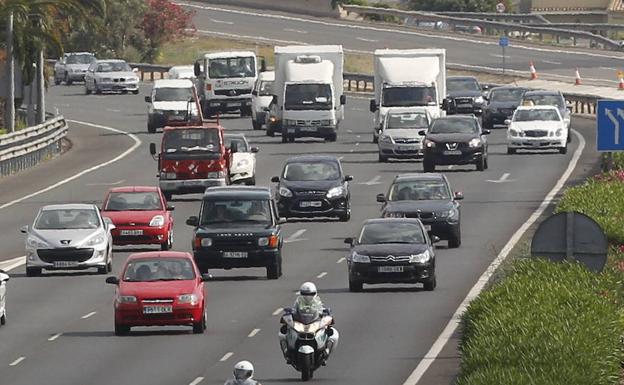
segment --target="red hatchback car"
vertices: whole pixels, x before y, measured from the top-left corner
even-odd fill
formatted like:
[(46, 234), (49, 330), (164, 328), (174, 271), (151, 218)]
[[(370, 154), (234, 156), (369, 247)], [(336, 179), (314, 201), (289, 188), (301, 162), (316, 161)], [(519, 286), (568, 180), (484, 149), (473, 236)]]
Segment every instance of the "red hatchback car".
[(110, 218), (116, 228), (111, 231), (114, 245), (160, 244), (162, 250), (169, 250), (173, 243), (173, 216), (171, 212), (175, 208), (167, 203), (159, 187), (151, 186), (130, 186), (110, 189), (106, 196), (102, 208), (102, 216)]
[(208, 279), (208, 275), (201, 275), (190, 253), (168, 251), (170, 252), (146, 252), (130, 254), (119, 278), (114, 276), (106, 278), (106, 283), (117, 285), (114, 302), (115, 314), (115, 335), (128, 335), (132, 326), (153, 326), (192, 325), (194, 334), (202, 334), (206, 328), (207, 320), (205, 304), (204, 281)]

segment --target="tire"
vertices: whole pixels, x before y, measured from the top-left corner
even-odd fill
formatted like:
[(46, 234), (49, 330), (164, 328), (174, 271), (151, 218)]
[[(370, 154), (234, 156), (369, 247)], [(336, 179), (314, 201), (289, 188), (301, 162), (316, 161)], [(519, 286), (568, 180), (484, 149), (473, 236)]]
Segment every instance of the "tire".
[(267, 274), (267, 279), (272, 280), (278, 279), (280, 275), (281, 256), (278, 255), (266, 268)]
[(26, 267), (26, 276), (29, 277), (33, 277), (40, 276), (42, 273), (42, 268), (34, 267)]
[(248, 185), (255, 186), (256, 184), (256, 179), (254, 174), (254, 178), (253, 176), (246, 184)]
[(275, 135), (274, 129), (271, 124), (267, 124), (266, 135), (270, 137), (274, 137)]
[(449, 238), (448, 243), (448, 247), (451, 248), (459, 248), (461, 244), (461, 230), (458, 228), (456, 232), (453, 232)]
[(339, 216), (339, 220), (342, 222), (347, 222), (350, 220), (351, 216), (351, 212), (350, 208), (348, 208), (346, 213)]
[(205, 310), (204, 310), (202, 314), (202, 318), (199, 322), (193, 323), (193, 334), (203, 334), (207, 327), (207, 322)]
[(166, 251), (171, 249), (172, 248), (173, 240), (173, 233), (172, 229), (170, 229), (167, 236), (167, 242), (161, 244), (161, 251)]
[(296, 142), (295, 141), (295, 137), (293, 136), (289, 136), (287, 137), (289, 142), (292, 143)]
[(423, 282), (423, 286), (425, 291), (433, 291), (437, 285), (435, 273), (434, 276), (429, 278), (425, 281)]
[(156, 129), (155, 125), (151, 124), (148, 120), (147, 129), (148, 133), (155, 133), (156, 131)]
[(118, 336), (124, 336), (129, 334), (130, 332), (130, 327), (126, 325), (123, 325), (115, 323), (114, 330), (115, 335)]
[(0, 315), (0, 325), (5, 325), (6, 323), (6, 309), (5, 312), (1, 317)]
[(373, 136), (372, 143), (376, 144), (377, 142), (378, 144), (378, 136), (374, 135)]
[(559, 153), (562, 154), (566, 154), (567, 152), (567, 146), (564, 147), (559, 149)]
[(378, 156), (378, 160), (380, 163), (384, 163), (388, 161), (388, 157), (384, 156), (383, 156), (380, 152)]
[(435, 172), (435, 163), (431, 161), (424, 159), (423, 160), (423, 169), (425, 173), (431, 172)]
[(352, 292), (361, 292), (363, 289), (363, 283), (360, 281), (354, 280), (349, 277), (349, 291)]
[(255, 120), (252, 119), (252, 124), (253, 130), (260, 130), (262, 128), (262, 124), (261, 124)]
[(287, 135), (283, 134), (282, 133), (281, 139), (282, 143), (288, 143), (289, 139)]
[(71, 86), (73, 83), (73, 81), (69, 78), (67, 74), (65, 76), (65, 83), (67, 86)]
[(490, 129), (490, 130), (494, 129), (494, 127), (491, 121), (482, 120), (482, 125), (484, 129)]
[(313, 374), (312, 361), (311, 363), (312, 358), (311, 355), (307, 355), (302, 358), (301, 363), (301, 377), (302, 381), (308, 381), (312, 378)]
[(137, 95), (139, 94), (139, 90), (136, 90), (132, 91), (132, 94)]
[(94, 82), (94, 93), (97, 95), (101, 95), (102, 93), (102, 91), (98, 88), (97, 83)]
[(516, 149), (514, 148), (509, 148), (508, 146), (507, 150), (507, 154), (510, 155), (516, 154)]
[(485, 158), (486, 157), (482, 156), (476, 161), (475, 166), (476, 164), (476, 170), (479, 171), (484, 171), (485, 169)]
[(86, 83), (85, 84), (85, 95), (89, 95), (91, 94), (91, 90), (88, 87)]
[(337, 138), (337, 133), (334, 133), (327, 137), (327, 141), (332, 142), (336, 142)]
[(61, 80), (57, 78), (56, 73), (54, 76), (54, 83), (55, 85), (59, 85), (61, 84)]
[(490, 158), (486, 155), (485, 159), (484, 160), (484, 168), (486, 171), (489, 167), (489, 164), (488, 159)]

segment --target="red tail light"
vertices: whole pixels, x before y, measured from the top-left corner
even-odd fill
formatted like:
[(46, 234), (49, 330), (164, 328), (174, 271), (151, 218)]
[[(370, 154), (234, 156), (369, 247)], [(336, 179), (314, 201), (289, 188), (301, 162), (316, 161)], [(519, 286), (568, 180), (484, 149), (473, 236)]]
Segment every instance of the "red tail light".
[(194, 237), (194, 248), (197, 249), (201, 248), (201, 239), (200, 237), (196, 237), (195, 239)]
[(206, 84), (206, 89), (207, 91), (211, 91), (212, 89), (212, 85), (210, 84)]

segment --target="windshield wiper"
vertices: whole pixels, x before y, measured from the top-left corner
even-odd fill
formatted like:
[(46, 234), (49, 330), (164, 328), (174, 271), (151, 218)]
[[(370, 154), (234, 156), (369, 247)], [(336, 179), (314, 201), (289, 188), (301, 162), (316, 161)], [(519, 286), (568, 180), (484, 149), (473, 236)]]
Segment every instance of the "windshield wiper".
[(181, 150), (184, 151), (188, 152), (197, 151), (212, 151), (211, 149), (207, 147), (196, 146), (194, 147), (181, 147)]
[(380, 242), (375, 243), (377, 244), (411, 244), (414, 242), (400, 241), (384, 241)]

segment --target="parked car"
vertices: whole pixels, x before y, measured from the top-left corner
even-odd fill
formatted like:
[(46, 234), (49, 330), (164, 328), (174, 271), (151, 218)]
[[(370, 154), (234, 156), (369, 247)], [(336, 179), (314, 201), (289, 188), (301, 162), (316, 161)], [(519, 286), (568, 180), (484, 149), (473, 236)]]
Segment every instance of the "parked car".
[(0, 325), (6, 325), (6, 297), (7, 283), (11, 277), (7, 274), (4, 270), (0, 269)]
[(116, 285), (114, 301), (114, 330), (116, 335), (126, 335), (131, 331), (131, 327), (147, 326), (188, 325), (193, 327), (193, 333), (198, 334), (204, 333), (207, 325), (206, 300), (204, 282), (210, 278), (206, 275), (201, 275), (189, 252), (147, 252), (131, 254), (128, 258), (119, 277), (108, 277), (105, 282)]
[(505, 120), (509, 119), (513, 114), (516, 108), (520, 105), (523, 95), (527, 90), (526, 88), (509, 86), (491, 88), (487, 96), (487, 104), (483, 107), (482, 120), (482, 124), (485, 129), (493, 129), (497, 125), (503, 125)]
[(387, 193), (377, 195), (377, 202), (382, 203), (381, 216), (388, 218), (404, 217), (420, 219), (424, 225), (426, 230), (443, 240), (448, 240), (448, 248), (458, 248), (461, 244), (461, 214), (459, 201), (463, 199), (463, 193), (453, 191), (447, 178), (442, 174), (431, 173), (423, 174), (417, 173), (415, 174), (401, 174), (395, 177)]
[(556, 106), (565, 123), (567, 128), (570, 128), (571, 122), (571, 111), (567, 104), (565, 97), (561, 91), (549, 91), (540, 90), (536, 91), (528, 91), (523, 94), (521, 105), (526, 106)]
[(288, 158), (280, 176), (274, 176), (270, 181), (278, 183), (275, 194), (280, 217), (337, 217), (342, 221), (348, 221), (351, 216), (349, 182), (353, 179), (351, 175), (344, 175), (340, 161), (337, 157), (324, 155), (305, 155)]
[(139, 80), (136, 74), (137, 69), (133, 69), (123, 60), (97, 60), (90, 64), (85, 75), (85, 93), (88, 95), (92, 93), (99, 94), (103, 92), (119, 92), (124, 93), (131, 92), (134, 94), (139, 94), (139, 88), (138, 84)]
[(104, 200), (102, 208), (102, 216), (111, 220), (115, 227), (111, 232), (114, 245), (136, 245), (155, 244), (160, 246), (161, 250), (170, 250), (173, 244), (174, 234), (174, 219), (172, 213), (175, 206), (168, 204), (159, 188), (155, 186), (127, 186), (125, 187), (116, 187), (109, 190)]
[(148, 114), (147, 129), (149, 133), (154, 133), (159, 128), (175, 125), (182, 125), (186, 124), (190, 121), (198, 121), (200, 120), (198, 99), (193, 82), (188, 79), (162, 79), (155, 81), (150, 95), (145, 97), (145, 102), (148, 103)]
[(75, 81), (84, 81), (86, 72), (89, 67), (96, 59), (95, 55), (93, 53), (85, 52), (73, 52), (69, 53), (65, 53), (54, 65), (54, 83), (57, 85), (64, 81), (66, 85), (71, 85)]
[(368, 284), (391, 283), (422, 283), (425, 290), (430, 291), (434, 290), (436, 286), (435, 261), (435, 252), (433, 244), (439, 240), (436, 236), (430, 238), (420, 220), (408, 218), (382, 218), (365, 220), (357, 238), (346, 238), (344, 242), (351, 246), (347, 258), (349, 281), (349, 290), (353, 292), (361, 291), (364, 283)]
[(436, 165), (459, 165), (474, 164), (479, 172), (488, 168), (488, 144), (486, 136), (490, 134), (490, 130), (483, 130), (477, 118), (472, 115), (456, 115), (439, 118), (434, 120), (428, 132), (425, 133), (424, 148), (423, 168), (425, 172), (434, 172)]
[(256, 153), (260, 150), (256, 147), (250, 147), (244, 134), (224, 134), (225, 145), (231, 152), (232, 157), (230, 171), (230, 183), (235, 184), (239, 184), (256, 185)]
[(267, 279), (278, 279), (282, 274), (282, 248), (283, 242), (280, 225), (282, 222), (278, 216), (277, 210), (269, 189), (265, 187), (237, 186), (207, 188), (203, 196), (199, 215), (189, 217), (186, 223), (193, 227), (193, 248), (194, 258), (202, 273), (212, 268), (221, 268), (225, 269), (253, 267), (266, 267)]
[(378, 158), (380, 162), (386, 162), (389, 158), (406, 159), (418, 159), (423, 157), (423, 143), (424, 136), (419, 133), (423, 130), (428, 130), (431, 120), (431, 118), (426, 107), (420, 107), (416, 108), (412, 107), (409, 112), (403, 112), (390, 110), (384, 117), (378, 143)]
[(61, 204), (42, 206), (31, 226), (24, 226), (20, 229), (22, 233), (27, 234), (25, 245), (26, 253), (26, 276), (36, 276), (41, 274), (43, 269), (48, 270), (82, 270), (96, 267), (99, 274), (106, 274), (112, 270), (112, 237), (111, 232), (115, 227), (109, 219), (103, 218), (97, 206), (90, 204)]
[(252, 125), (254, 130), (260, 130), (267, 122), (269, 111), (269, 106), (272, 101), (272, 86), (275, 79), (275, 71), (263, 71), (265, 72), (260, 72), (257, 80), (253, 88), (251, 101), (252, 105)]
[(562, 154), (566, 154), (569, 135), (569, 130), (558, 109), (556, 106), (520, 106), (515, 112), (511, 120), (505, 121), (508, 125), (507, 140), (507, 153), (512, 154), (521, 149), (533, 150), (554, 149), (558, 150)]
[(447, 88), (446, 108), (445, 109), (448, 115), (455, 114), (471, 114), (480, 115), (485, 101), (483, 94), (483, 88), (475, 77), (469, 76), (453, 76), (447, 78), (446, 82)]
[(193, 65), (180, 65), (178, 66), (173, 66), (169, 69), (168, 74), (168, 79), (188, 79), (192, 80), (196, 79), (194, 74), (194, 70)]

